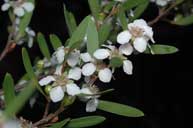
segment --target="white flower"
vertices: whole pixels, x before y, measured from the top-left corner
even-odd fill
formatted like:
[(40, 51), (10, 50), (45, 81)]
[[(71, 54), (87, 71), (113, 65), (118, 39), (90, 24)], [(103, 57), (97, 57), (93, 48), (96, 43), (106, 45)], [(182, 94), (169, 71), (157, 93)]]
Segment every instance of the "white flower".
[(134, 47), (137, 51), (141, 53), (145, 51), (147, 47), (147, 40), (144, 38), (136, 38), (134, 42), (133, 43)]
[(92, 57), (91, 57), (89, 53), (85, 52), (87, 53), (81, 53), (80, 56), (83, 61), (83, 62), (87, 63), (88, 62), (94, 61)]
[(92, 98), (94, 99), (89, 100), (86, 105), (86, 112), (92, 112), (96, 111), (97, 107), (99, 103), (99, 100), (96, 98)]
[(10, 3), (7, 2), (5, 3), (1, 6), (1, 10), (3, 11), (7, 11), (11, 6)]
[(80, 55), (80, 51), (78, 50), (73, 51), (75, 52), (70, 53), (67, 59), (67, 62), (69, 66), (73, 67), (77, 65), (79, 61)]
[(57, 86), (53, 88), (52, 88), (49, 93), (50, 95), (51, 100), (54, 102), (58, 102), (62, 100), (64, 96), (64, 92), (61, 86)]
[(22, 4), (22, 7), (28, 12), (32, 12), (34, 9), (34, 5), (30, 2), (26, 2)]
[(112, 71), (108, 68), (103, 68), (105, 69), (101, 69), (98, 74), (100, 81), (105, 82), (103, 83), (107, 83), (111, 81), (112, 77)]
[(154, 2), (159, 6), (165, 6), (170, 2), (174, 0), (151, 0), (149, 1)]
[[(136, 20), (132, 23), (128, 24), (128, 30), (126, 30), (118, 34), (117, 38), (117, 42), (120, 44), (127, 44), (130, 42), (128, 41), (133, 41), (134, 48), (139, 52), (143, 52), (145, 51), (149, 40), (150, 40), (154, 43), (155, 42), (153, 38), (153, 31), (151, 27), (149, 26), (148, 25), (145, 20), (141, 19), (137, 19), (139, 20)], [(124, 49), (124, 46), (121, 46), (119, 50), (124, 54), (127, 55), (131, 54), (133, 50), (132, 49), (129, 45), (126, 46), (129, 48), (127, 52), (125, 47)], [(131, 52), (128, 52), (129, 51)]]
[(22, 17), (25, 13), (24, 9), (21, 7), (18, 7), (14, 8), (14, 14), (19, 17)]
[(108, 58), (110, 55), (110, 51), (107, 49), (97, 49), (94, 53), (93, 55), (96, 59), (101, 60)]
[(132, 54), (133, 50), (133, 48), (131, 44), (129, 43), (125, 43), (127, 44), (122, 44), (119, 48), (119, 52), (122, 54), (127, 55), (127, 56)]
[(123, 63), (123, 69), (126, 74), (131, 75), (133, 71), (133, 66), (131, 61), (129, 60), (124, 60)]
[(94, 75), (94, 73), (96, 70), (96, 66), (92, 63), (89, 63), (85, 64), (82, 68), (82, 74), (85, 76), (91, 76), (93, 73)]
[(35, 33), (31, 28), (27, 27), (25, 30), (27, 34), (28, 38), (28, 46), (30, 49), (33, 45), (34, 38), (36, 34)]
[(40, 86), (43, 86), (48, 84), (54, 81), (56, 81), (56, 79), (52, 76), (47, 76), (43, 78), (39, 81)]
[(22, 127), (19, 121), (15, 120), (9, 120), (7, 121), (2, 124), (1, 123), (1, 128), (22, 128)]
[(79, 87), (75, 84), (74, 83), (70, 83), (66, 85), (66, 91), (68, 94), (69, 95), (74, 96), (80, 94), (80, 92), (81, 92)]
[[(92, 95), (93, 93), (87, 86), (86, 88), (83, 88), (79, 91), (83, 94)], [(84, 101), (89, 99), (93, 97), (91, 96), (85, 96), (81, 99), (83, 100), (84, 100)]]
[(71, 69), (70, 68), (68, 75), (68, 77), (69, 79), (78, 80), (81, 78), (81, 69), (79, 67), (75, 67)]
[(120, 44), (124, 44), (129, 42), (132, 36), (129, 31), (126, 30), (118, 34), (117, 38), (117, 42)]

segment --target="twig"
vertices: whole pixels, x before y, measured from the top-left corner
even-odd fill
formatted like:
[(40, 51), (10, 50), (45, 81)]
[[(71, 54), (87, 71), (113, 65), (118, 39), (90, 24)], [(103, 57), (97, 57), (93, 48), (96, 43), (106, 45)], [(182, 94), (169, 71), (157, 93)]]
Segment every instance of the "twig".
[(47, 101), (45, 108), (45, 109), (43, 117), (44, 118), (48, 115), (49, 109), (50, 101), (51, 100)]
[(65, 110), (65, 108), (64, 107), (60, 107), (59, 109), (52, 114), (49, 114), (49, 115), (34, 123), (33, 126), (36, 127), (40, 125), (44, 124), (48, 122), (52, 119), (57, 116)]
[(152, 26), (152, 25), (156, 23), (162, 18), (168, 14), (172, 9), (178, 5), (178, 4), (175, 3), (173, 4), (169, 7), (166, 9), (159, 9), (159, 14), (156, 18), (149, 22), (148, 21), (148, 25)]

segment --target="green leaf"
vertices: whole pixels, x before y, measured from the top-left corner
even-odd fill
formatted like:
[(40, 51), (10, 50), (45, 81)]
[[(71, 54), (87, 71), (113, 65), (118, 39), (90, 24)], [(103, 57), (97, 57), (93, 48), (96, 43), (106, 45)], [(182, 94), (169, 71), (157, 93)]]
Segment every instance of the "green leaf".
[(94, 16), (94, 18), (98, 20), (99, 19), (100, 5), (100, 1), (98, 0), (88, 0), (89, 6), (93, 16)]
[(49, 49), (44, 36), (43, 34), (39, 32), (37, 36), (37, 41), (39, 45), (39, 47), (41, 51), (45, 58), (46, 57), (48, 59), (50, 59), (50, 54)]
[(130, 21), (132, 21), (140, 17), (146, 9), (147, 8), (149, 4), (149, 0), (148, 0), (143, 3), (139, 5), (138, 5), (134, 11), (134, 16), (133, 18), (132, 16)]
[(52, 34), (48, 37), (50, 37), (50, 40), (52, 45), (55, 51), (59, 46), (60, 48), (62, 45), (62, 43), (58, 36), (54, 34)]
[(102, 123), (105, 119), (105, 117), (99, 116), (86, 116), (88, 117), (84, 117), (73, 119), (66, 125), (66, 128), (82, 128), (96, 125)]
[(68, 30), (69, 35), (71, 36), (72, 34), (75, 30), (77, 26), (76, 21), (74, 15), (70, 12), (68, 12), (64, 4), (64, 12), (65, 20)]
[(121, 23), (122, 28), (125, 30), (127, 29), (127, 18), (125, 14), (125, 11), (121, 8), (120, 7), (118, 14), (119, 19)]
[(24, 66), (27, 73), (30, 78), (33, 79), (35, 78), (36, 79), (35, 73), (34, 73), (32, 65), (27, 51), (25, 48), (22, 48), (22, 57)]
[(3, 83), (3, 90), (4, 94), (5, 102), (6, 107), (14, 100), (15, 96), (14, 82), (12, 76), (8, 73), (6, 73)]
[(71, 37), (68, 45), (71, 49), (76, 48), (78, 48), (82, 42), (86, 34), (87, 28), (89, 22), (90, 16), (87, 16), (87, 17), (83, 19), (83, 20), (76, 29), (73, 33)]
[(5, 112), (5, 116), (8, 118), (14, 117), (25, 104), (26, 102), (31, 96), (35, 90), (34, 82), (31, 82), (30, 84), (21, 91), (17, 97), (16, 96), (12, 102), (10, 102), (10, 104), (6, 107)]
[(39, 85), (38, 86), (38, 81), (34, 72), (33, 69), (29, 56), (27, 50), (24, 48), (22, 48), (22, 56), (24, 67), (27, 73), (31, 80), (33, 80), (34, 84), (37, 88), (42, 94), (42, 95), (46, 96)]
[(148, 0), (127, 0), (124, 4), (123, 2), (122, 9), (125, 11), (129, 10), (135, 7), (140, 4), (141, 4), (146, 1)]
[(99, 33), (98, 37), (99, 35), (99, 41), (101, 46), (106, 40), (107, 40), (110, 34), (112, 28), (112, 24), (109, 24), (105, 23), (107, 24), (102, 24), (100, 28), (99, 27), (98, 35)]
[(88, 54), (89, 52), (91, 56), (99, 47), (99, 41), (98, 34), (96, 26), (94, 22), (91, 18), (90, 16), (88, 25), (87, 30), (87, 35), (86, 33), (87, 37), (87, 48)]
[(70, 118), (68, 118), (64, 120), (53, 124), (52, 126), (48, 127), (49, 128), (63, 128), (63, 126), (67, 124), (70, 120)]
[[(25, 30), (29, 24), (31, 20), (33, 13), (34, 12), (25, 12), (25, 15), (21, 18), (19, 26), (19, 30), (18, 28), (19, 32), (17, 33), (19, 33), (17, 37), (16, 36), (16, 40), (17, 40), (24, 36), (25, 34)], [(28, 2), (30, 2), (34, 4), (35, 4), (35, 0), (28, 0)]]
[(123, 60), (119, 57), (113, 57), (110, 61), (110, 66), (115, 67), (113, 68), (118, 68), (122, 66), (123, 64)]
[[(167, 54), (172, 54), (178, 52), (178, 49), (177, 48), (173, 46), (165, 45), (155, 44), (157, 45), (151, 45), (151, 50), (152, 50), (154, 54), (160, 55)], [(145, 53), (150, 54), (151, 54), (150, 49), (147, 49), (145, 52)]]
[(187, 26), (193, 24), (193, 13), (192, 15), (184, 17), (182, 17), (177, 20), (172, 22), (172, 24), (180, 25), (183, 26)]
[(113, 102), (100, 100), (99, 104), (98, 109), (108, 112), (119, 115), (129, 117), (140, 117), (144, 116), (144, 114), (141, 110), (137, 109), (136, 108), (121, 104)]

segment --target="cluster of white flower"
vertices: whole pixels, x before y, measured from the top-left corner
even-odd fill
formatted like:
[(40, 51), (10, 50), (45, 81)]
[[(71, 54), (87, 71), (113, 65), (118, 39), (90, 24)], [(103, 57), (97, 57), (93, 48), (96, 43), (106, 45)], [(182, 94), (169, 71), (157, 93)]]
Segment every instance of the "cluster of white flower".
[[(21, 21), (21, 17), (25, 15), (25, 12), (32, 12), (34, 9), (34, 4), (30, 2), (28, 2), (24, 0), (20, 0), (14, 1), (4, 0), (5, 3), (2, 5), (1, 9), (2, 11), (6, 11), (12, 8), (13, 10), (13, 14), (16, 15), (15, 20), (13, 22), (13, 27), (15, 37), (17, 35), (19, 31), (19, 27), (21, 22), (19, 21)], [(31, 48), (33, 44), (34, 36), (35, 38), (35, 33), (31, 28), (27, 27), (25, 30), (26, 34), (26, 36), (18, 41), (17, 44), (20, 45), (24, 43), (26, 40), (28, 43), (28, 47)]]
[(16, 16), (20, 17), (24, 16), (25, 12), (32, 12), (34, 10), (34, 6), (33, 3), (25, 1), (26, 0), (18, 0), (16, 1), (4, 0), (5, 3), (2, 5), (1, 9), (2, 11), (6, 11), (10, 9), (11, 8), (13, 8), (13, 11)]
[(165, 6), (170, 2), (175, 0), (151, 0), (149, 1), (154, 2), (159, 6)]
[[(98, 100), (96, 99), (100, 96), (96, 94), (98, 94), (99, 90), (93, 83), (97, 78), (102, 82), (107, 83), (111, 81), (114, 71), (116, 67), (113, 67), (110, 63), (113, 59), (117, 58), (122, 62), (118, 67), (123, 66), (123, 70), (126, 74), (130, 75), (132, 74), (133, 66), (131, 61), (126, 58), (132, 54), (134, 50), (140, 52), (144, 52), (148, 44), (149, 39), (154, 43), (153, 37), (153, 33), (152, 28), (148, 26), (144, 20), (140, 19), (141, 20), (136, 20), (132, 23), (128, 24), (128, 29), (118, 34), (117, 39), (117, 43), (121, 44), (118, 48), (110, 42), (106, 45), (102, 45), (101, 48), (97, 49), (92, 55), (87, 52), (80, 53), (82, 51), (75, 49), (71, 50), (67, 47), (62, 46), (57, 49), (52, 56), (50, 62), (44, 60), (44, 67), (54, 66), (56, 67), (53, 75), (48, 75), (39, 80), (39, 84), (42, 86), (48, 86), (50, 87), (48, 91), (50, 97), (53, 102), (58, 102), (62, 100), (65, 95), (72, 96), (78, 96), (82, 101), (87, 101), (86, 110), (88, 112), (95, 111), (98, 104)], [(80, 87), (76, 82), (81, 79), (83, 75), (85, 83)]]

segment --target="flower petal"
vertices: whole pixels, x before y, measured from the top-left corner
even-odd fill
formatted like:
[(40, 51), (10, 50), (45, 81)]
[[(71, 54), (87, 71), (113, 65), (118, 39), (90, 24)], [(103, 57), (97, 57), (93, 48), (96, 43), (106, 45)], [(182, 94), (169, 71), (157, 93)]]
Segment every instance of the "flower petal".
[(54, 75), (55, 74), (61, 76), (62, 74), (63, 65), (58, 65), (56, 68)]
[(108, 58), (110, 55), (110, 51), (107, 49), (98, 49), (94, 52), (93, 56), (97, 59), (102, 60)]
[(126, 60), (124, 61), (123, 62), (123, 69), (126, 74), (131, 75), (133, 71), (133, 66), (131, 61), (130, 60)]
[(117, 42), (120, 44), (124, 44), (129, 42), (132, 36), (129, 31), (126, 30), (118, 34), (117, 38)]
[(2, 11), (7, 11), (10, 7), (11, 5), (8, 3), (6, 3), (2, 5), (1, 8)]
[(64, 92), (61, 86), (56, 86), (58, 87), (55, 87), (51, 89), (49, 95), (50, 93), (50, 97), (53, 102), (58, 102), (62, 100), (64, 96)]
[(111, 81), (112, 75), (112, 71), (108, 68), (103, 68), (105, 69), (100, 70), (98, 74), (99, 78), (102, 82), (107, 83)]
[[(79, 91), (83, 94), (92, 95), (93, 94), (89, 88), (87, 86), (86, 88), (83, 88)], [(85, 96), (81, 97), (82, 100), (85, 101), (91, 98), (93, 96)]]
[(19, 17), (25, 16), (24, 15), (25, 13), (23, 8), (21, 7), (18, 7), (14, 8), (14, 14), (18, 16)]
[(76, 84), (72, 83), (66, 85), (66, 90), (69, 95), (74, 96), (80, 94), (80, 89)]
[(99, 103), (98, 99), (94, 98), (94, 99), (89, 100), (86, 105), (86, 112), (92, 112), (96, 111), (97, 107)]
[(53, 76), (48, 76), (43, 78), (39, 81), (39, 83), (42, 87), (43, 86), (48, 84), (56, 80), (55, 79)]
[(133, 43), (134, 47), (137, 51), (141, 53), (145, 51), (147, 47), (147, 40), (144, 38), (136, 38), (134, 42)]
[(75, 67), (69, 70), (68, 78), (70, 79), (77, 80), (79, 80), (81, 77), (81, 69), (79, 67)]
[(85, 76), (91, 76), (96, 70), (96, 66), (92, 63), (89, 63), (85, 64), (82, 68), (82, 74)]
[(87, 63), (85, 62), (89, 62), (93, 61), (93, 59), (90, 55), (89, 53), (81, 53), (81, 55), (80, 56), (83, 61), (83, 62)]
[(125, 43), (127, 44), (122, 44), (119, 48), (119, 52), (122, 54), (127, 55), (127, 56), (132, 54), (133, 50), (133, 48), (130, 43)]
[(64, 61), (65, 51), (63, 46), (61, 47), (59, 47), (55, 53), (56, 58), (59, 64), (60, 64)]
[(76, 66), (78, 64), (80, 56), (80, 51), (77, 51), (73, 52), (68, 56), (67, 61), (68, 65), (72, 67)]
[(34, 10), (34, 6), (33, 3), (29, 2), (26, 2), (22, 4), (22, 7), (28, 12), (32, 12)]

